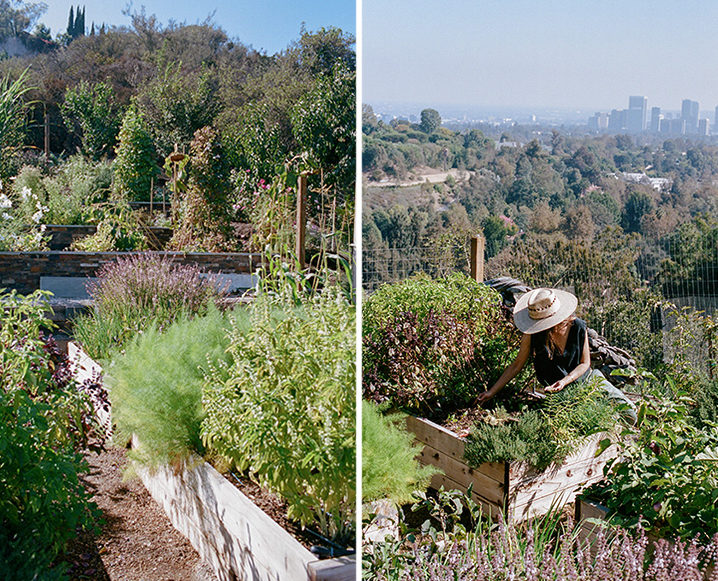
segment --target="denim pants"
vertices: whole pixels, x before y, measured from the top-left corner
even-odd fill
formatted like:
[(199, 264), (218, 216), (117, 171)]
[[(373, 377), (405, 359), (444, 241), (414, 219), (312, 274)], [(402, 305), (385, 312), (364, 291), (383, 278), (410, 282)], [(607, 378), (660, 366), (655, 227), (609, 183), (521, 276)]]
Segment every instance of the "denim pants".
[(631, 418), (634, 424), (637, 422), (636, 405), (618, 388), (611, 384), (599, 370), (595, 369), (589, 369), (578, 381), (600, 381), (599, 385), (606, 393), (608, 397), (616, 403), (624, 404), (628, 406), (624, 413)]

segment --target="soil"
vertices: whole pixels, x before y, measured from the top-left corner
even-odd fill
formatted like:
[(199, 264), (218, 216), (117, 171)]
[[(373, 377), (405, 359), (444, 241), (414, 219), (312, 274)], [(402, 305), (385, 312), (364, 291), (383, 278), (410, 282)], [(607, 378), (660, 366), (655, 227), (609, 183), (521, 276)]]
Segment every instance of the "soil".
[(83, 532), (71, 543), (65, 559), (72, 580), (149, 581), (216, 581), (216, 577), (209, 566), (202, 561), (187, 539), (174, 528), (160, 506), (150, 496), (139, 479), (122, 480), (127, 460), (124, 449), (110, 448), (100, 454), (92, 453), (86, 456), (92, 470), (84, 479), (87, 488), (93, 493), (93, 499), (102, 512), (104, 521), (101, 525), (101, 533), (97, 537)]
[[(302, 528), (298, 523), (287, 518), (287, 502), (277, 495), (267, 491), (243, 475), (238, 475), (234, 473), (223, 473), (224, 477), (247, 497), (273, 520), (288, 532), (301, 544), (306, 548), (316, 554), (317, 558), (333, 557), (332, 548), (320, 537), (315, 535), (310, 529)], [(352, 549), (354, 547), (346, 547)]]
[(272, 493), (265, 490), (258, 485), (247, 478), (233, 473), (226, 473), (222, 475), (227, 480), (247, 497), (266, 514), (289, 533), (307, 549), (311, 550), (312, 546), (317, 544), (317, 539), (310, 536), (306, 530), (303, 530), (299, 524), (288, 519), (286, 515), (287, 511), (287, 504), (282, 498)]

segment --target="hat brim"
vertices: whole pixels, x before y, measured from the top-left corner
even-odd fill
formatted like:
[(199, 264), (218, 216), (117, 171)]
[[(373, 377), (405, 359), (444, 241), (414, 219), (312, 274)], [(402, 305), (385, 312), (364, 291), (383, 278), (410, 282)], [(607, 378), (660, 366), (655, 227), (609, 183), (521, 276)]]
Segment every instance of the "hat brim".
[(578, 300), (572, 293), (556, 289), (552, 289), (556, 295), (559, 302), (559, 308), (557, 312), (550, 316), (543, 319), (532, 319), (529, 314), (528, 307), (528, 301), (530, 292), (524, 293), (519, 299), (514, 307), (513, 316), (514, 322), (517, 328), (525, 334), (534, 334), (549, 329), (566, 319), (574, 313), (578, 304)]

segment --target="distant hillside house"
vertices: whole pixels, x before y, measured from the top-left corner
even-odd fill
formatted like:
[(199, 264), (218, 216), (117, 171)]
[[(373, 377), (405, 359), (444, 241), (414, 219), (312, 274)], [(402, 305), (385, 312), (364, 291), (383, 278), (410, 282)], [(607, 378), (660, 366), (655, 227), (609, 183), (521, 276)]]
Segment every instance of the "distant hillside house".
[(42, 39), (22, 31), (18, 36), (10, 37), (0, 43), (0, 54), (8, 58), (15, 57), (22, 57), (50, 51), (58, 46), (53, 42)]
[(671, 178), (652, 178), (643, 173), (637, 173), (623, 172), (621, 175), (624, 181), (631, 183), (637, 183), (647, 185), (649, 185), (659, 192), (670, 188), (672, 184)]

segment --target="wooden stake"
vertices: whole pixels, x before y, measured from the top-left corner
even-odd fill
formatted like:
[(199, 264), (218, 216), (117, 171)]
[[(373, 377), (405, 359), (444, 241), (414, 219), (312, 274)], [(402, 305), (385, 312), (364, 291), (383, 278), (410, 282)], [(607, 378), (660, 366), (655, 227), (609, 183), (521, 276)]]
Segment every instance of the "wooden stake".
[(307, 217), (306, 210), (307, 182), (306, 175), (300, 175), (298, 179), (297, 205), (296, 218), (296, 246), (295, 251), (301, 269), (305, 268), (306, 234), (306, 221)]
[(152, 175), (151, 179), (150, 194), (150, 218), (152, 221), (153, 207), (153, 198), (154, 182), (154, 178)]
[(44, 114), (44, 151), (46, 159), (50, 158), (49, 157), (50, 151), (50, 133), (49, 116), (45, 107)]
[(484, 255), (485, 241), (483, 237), (479, 235), (471, 238), (471, 250), (470, 254), (471, 268), (471, 278), (480, 283), (484, 281)]

